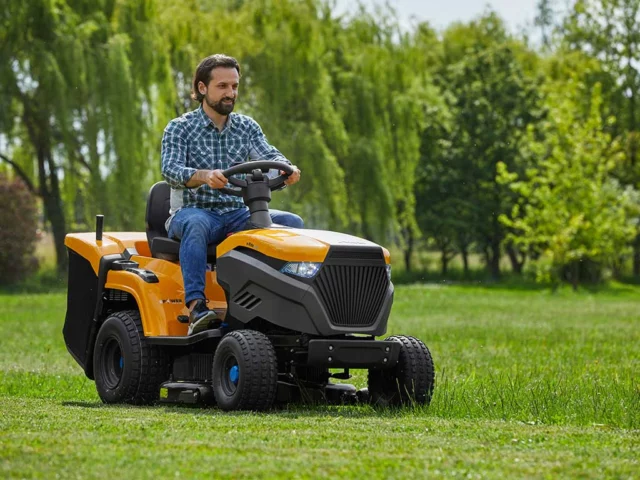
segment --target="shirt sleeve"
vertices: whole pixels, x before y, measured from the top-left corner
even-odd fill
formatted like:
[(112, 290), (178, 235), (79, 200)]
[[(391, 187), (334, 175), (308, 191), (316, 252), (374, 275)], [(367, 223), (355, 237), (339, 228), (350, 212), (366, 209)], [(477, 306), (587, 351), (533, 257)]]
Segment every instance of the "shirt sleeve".
[(185, 188), (185, 185), (197, 170), (186, 166), (187, 156), (187, 144), (185, 139), (182, 135), (182, 129), (179, 123), (171, 121), (164, 130), (162, 141), (161, 157), (162, 161), (161, 170), (163, 177), (172, 188)]
[(290, 164), (292, 163), (275, 147), (269, 144), (259, 125), (254, 121), (251, 130), (251, 135), (249, 157), (250, 161), (264, 160), (269, 161), (281, 161)]

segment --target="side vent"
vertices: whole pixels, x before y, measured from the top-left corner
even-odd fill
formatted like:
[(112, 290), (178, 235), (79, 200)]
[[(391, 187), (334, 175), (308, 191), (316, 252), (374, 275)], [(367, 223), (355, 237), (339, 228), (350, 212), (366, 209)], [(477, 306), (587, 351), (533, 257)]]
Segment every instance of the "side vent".
[(260, 298), (247, 291), (245, 291), (236, 295), (233, 300), (236, 304), (246, 309), (247, 310), (251, 310), (258, 306), (262, 301)]
[(123, 303), (132, 300), (132, 296), (128, 293), (120, 290), (109, 289), (107, 295), (107, 300), (110, 302), (114, 302)]

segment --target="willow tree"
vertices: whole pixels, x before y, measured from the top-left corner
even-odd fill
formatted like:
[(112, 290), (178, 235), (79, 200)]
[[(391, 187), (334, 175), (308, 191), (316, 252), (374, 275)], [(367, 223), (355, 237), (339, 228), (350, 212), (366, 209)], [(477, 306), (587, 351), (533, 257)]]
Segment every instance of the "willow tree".
[(292, 188), (285, 200), (289, 206), (299, 206), (309, 225), (320, 227), (339, 228), (345, 224), (351, 185), (348, 180), (346, 193), (344, 171), (338, 160), (346, 151), (348, 141), (342, 119), (335, 104), (337, 100), (332, 81), (334, 54), (330, 48), (330, 40), (339, 26), (317, 1), (306, 2), (263, 0), (251, 3), (252, 31), (261, 41), (252, 52), (247, 52), (244, 60), (247, 70), (248, 96), (253, 100), (250, 109), (269, 137), (304, 173), (304, 188)]
[(35, 0), (28, 2), (11, 0), (0, 13), (0, 96), (4, 113), (0, 126), (0, 132), (7, 138), (7, 148), (0, 157), (13, 168), (42, 199), (46, 219), (51, 225), (59, 269), (64, 271), (66, 264), (64, 237), (69, 227), (69, 215), (83, 223), (95, 212), (108, 213), (107, 226), (114, 228), (141, 228), (144, 208), (144, 190), (148, 183), (149, 157), (156, 148), (149, 135), (157, 136), (157, 126), (164, 121), (155, 115), (162, 101), (158, 93), (167, 92), (168, 65), (154, 21), (155, 11), (151, 0), (85, 2), (80, 0)]
[(273, 204), (296, 210), (304, 216), (308, 225), (337, 228), (345, 223), (346, 197), (343, 186), (343, 173), (335, 157), (345, 149), (346, 139), (340, 117), (330, 103), (333, 97), (326, 55), (327, 26), (319, 2), (310, 2), (260, 0), (254, 2), (190, 0), (186, 6), (167, 0), (159, 0), (163, 6), (160, 21), (169, 40), (174, 79), (178, 92), (175, 111), (178, 115), (197, 106), (189, 100), (191, 76), (199, 60), (210, 53), (223, 52), (238, 58), (243, 70), (237, 112), (251, 115), (260, 123), (269, 140), (303, 171), (303, 183), (274, 197)]
[(438, 104), (438, 94), (431, 82), (430, 70), (433, 58), (429, 53), (437, 43), (435, 35), (426, 25), (421, 25), (417, 31), (411, 34), (402, 33), (391, 11), (378, 12), (373, 16), (362, 9), (357, 15), (345, 22), (343, 30), (332, 37), (335, 63), (333, 77), (336, 107), (341, 114), (349, 142), (347, 152), (338, 158), (351, 194), (349, 199), (351, 220), (364, 236), (383, 241), (398, 240), (405, 251), (405, 262), (409, 269), (414, 239), (418, 231), (415, 221), (415, 197), (414, 192), (415, 172), (420, 156), (420, 138), (430, 108)]

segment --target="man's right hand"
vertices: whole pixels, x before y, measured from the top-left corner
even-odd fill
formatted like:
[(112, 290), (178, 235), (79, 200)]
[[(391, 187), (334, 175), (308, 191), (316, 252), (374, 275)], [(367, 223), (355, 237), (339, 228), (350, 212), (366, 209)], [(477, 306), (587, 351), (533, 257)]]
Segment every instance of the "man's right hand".
[(208, 172), (205, 178), (205, 183), (213, 189), (220, 189), (225, 187), (228, 183), (228, 179), (222, 174), (222, 170), (217, 169), (209, 171)]
[(222, 175), (222, 170), (216, 169), (218, 170), (197, 170), (185, 185), (188, 188), (195, 188), (205, 184), (210, 186), (213, 189), (219, 189), (225, 187), (228, 181), (227, 178)]

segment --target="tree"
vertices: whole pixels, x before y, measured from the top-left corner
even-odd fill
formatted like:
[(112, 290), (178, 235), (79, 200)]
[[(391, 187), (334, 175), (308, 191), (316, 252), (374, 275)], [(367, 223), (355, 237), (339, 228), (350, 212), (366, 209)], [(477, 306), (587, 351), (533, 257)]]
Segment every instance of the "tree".
[[(618, 120), (615, 124), (607, 126), (614, 138), (619, 136), (622, 143), (626, 145), (624, 162), (620, 164), (615, 174), (623, 182), (636, 188), (640, 187), (640, 168), (638, 164), (640, 129), (640, 117), (638, 111), (638, 93), (640, 89), (640, 73), (637, 60), (640, 56), (640, 0), (578, 0), (574, 5), (563, 25), (564, 44), (570, 49), (579, 51), (598, 60), (603, 66), (603, 75), (612, 79), (602, 85), (605, 104), (609, 106), (608, 112), (614, 112)], [(635, 276), (640, 276), (640, 231), (633, 242), (633, 271)]]
[[(468, 249), (471, 235), (476, 246), (484, 253), (488, 270), (494, 278), (500, 277), (500, 260), (506, 232), (504, 224), (498, 221), (499, 214), (510, 211), (516, 196), (497, 181), (497, 165), (501, 162), (506, 163), (511, 170), (521, 171), (524, 167), (519, 154), (520, 142), (528, 124), (537, 121), (542, 114), (539, 105), (540, 101), (534, 78), (525, 72), (519, 60), (520, 52), (524, 47), (517, 41), (509, 38), (500, 19), (492, 12), (466, 26), (456, 25), (445, 32), (443, 50), (443, 65), (438, 77), (440, 87), (447, 92), (446, 98), (451, 114), (450, 127), (439, 140), (448, 143), (448, 147), (439, 149), (429, 156), (423, 153), (423, 163), (430, 164), (426, 169), (441, 173), (426, 183), (436, 189), (443, 188), (438, 183), (442, 177), (449, 182), (440, 197), (445, 212), (454, 212), (460, 216), (448, 224), (455, 229), (455, 237), (461, 248)], [(423, 198), (438, 196), (437, 190), (424, 193)], [(514, 256), (514, 269), (521, 268), (521, 261)], [(434, 203), (430, 201), (420, 209), (433, 208)]]
[(2, 206), (0, 210), (0, 267), (0, 284), (6, 285), (23, 279), (36, 270), (38, 265), (38, 261), (35, 255), (35, 248), (37, 224), (37, 208), (35, 198), (20, 178), (11, 180), (6, 176), (0, 173), (0, 202)]
[[(11, 0), (0, 13), (0, 96), (4, 114), (0, 123), (0, 131), (8, 140), (8, 147), (2, 157), (43, 201), (45, 216), (52, 229), (59, 271), (65, 269), (67, 260), (64, 238), (69, 227), (68, 216), (73, 213), (83, 219), (99, 211), (108, 214), (108, 224), (114, 227), (132, 228), (141, 225), (144, 208), (144, 192), (150, 181), (149, 170), (151, 153), (158, 150), (154, 143), (158, 125), (164, 121), (158, 117), (159, 94), (167, 89), (150, 87), (164, 85), (168, 70), (159, 35), (153, 22), (155, 11), (151, 0), (86, 2), (77, 0), (36, 0), (28, 2)], [(84, 205), (87, 211), (72, 212), (77, 205)]]
[(544, 47), (549, 48), (551, 43), (550, 35), (554, 25), (554, 19), (553, 0), (538, 0), (536, 6), (537, 10), (537, 14), (534, 20), (535, 25), (540, 28), (542, 42)]
[(564, 91), (551, 94), (549, 101), (550, 115), (543, 125), (543, 139), (538, 139), (531, 128), (527, 138), (529, 155), (540, 159), (537, 165), (528, 169), (523, 176), (513, 173), (503, 162), (499, 165), (501, 182), (515, 191), (520, 199), (513, 207), (510, 214), (501, 216), (500, 220), (513, 231), (509, 236), (514, 243), (538, 253), (535, 263), (538, 280), (568, 281), (576, 288), (582, 280), (598, 280), (604, 267), (611, 266), (634, 235), (638, 221), (638, 193), (630, 187), (622, 187), (610, 174), (622, 157), (620, 145), (605, 131), (601, 116), (602, 98), (599, 84), (594, 88), (591, 97), (591, 110), (586, 118), (581, 116), (573, 101), (578, 89), (576, 84), (566, 83)]

